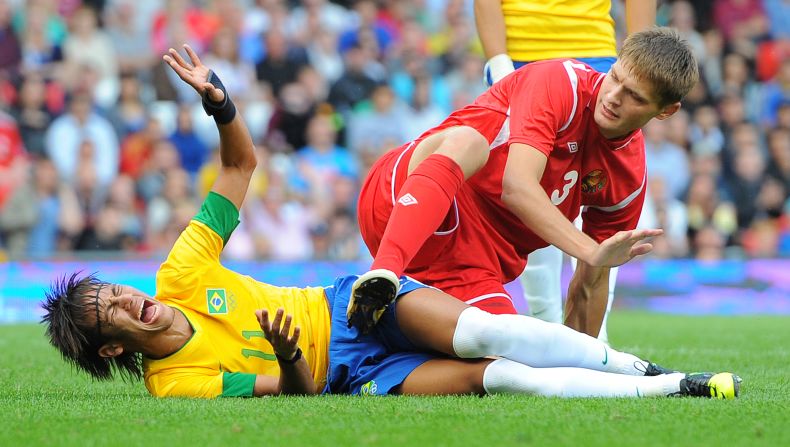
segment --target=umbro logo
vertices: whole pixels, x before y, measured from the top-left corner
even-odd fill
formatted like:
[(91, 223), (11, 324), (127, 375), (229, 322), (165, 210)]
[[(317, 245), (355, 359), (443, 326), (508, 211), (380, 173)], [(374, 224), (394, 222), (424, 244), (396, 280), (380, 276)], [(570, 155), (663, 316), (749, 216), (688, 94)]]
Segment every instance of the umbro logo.
[(417, 199), (409, 193), (408, 193), (398, 198), (398, 203), (402, 204), (404, 206), (417, 205), (418, 203)]
[(574, 153), (578, 151), (578, 146), (577, 142), (573, 141), (569, 141), (567, 144), (570, 153)]

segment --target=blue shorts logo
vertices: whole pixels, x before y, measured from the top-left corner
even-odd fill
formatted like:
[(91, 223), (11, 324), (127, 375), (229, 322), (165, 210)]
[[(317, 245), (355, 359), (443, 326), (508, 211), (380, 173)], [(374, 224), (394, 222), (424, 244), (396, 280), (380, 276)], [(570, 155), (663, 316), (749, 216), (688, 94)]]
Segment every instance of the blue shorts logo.
[(377, 393), (377, 384), (373, 380), (364, 384), (360, 389), (360, 395), (376, 395)]

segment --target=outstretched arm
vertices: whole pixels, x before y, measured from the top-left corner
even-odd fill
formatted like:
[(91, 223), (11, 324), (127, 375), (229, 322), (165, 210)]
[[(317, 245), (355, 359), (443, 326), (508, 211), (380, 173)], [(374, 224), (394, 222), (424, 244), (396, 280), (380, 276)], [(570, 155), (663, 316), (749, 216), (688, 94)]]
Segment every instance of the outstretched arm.
[(189, 63), (172, 47), (163, 58), (185, 83), (189, 84), (202, 96), (205, 110), (214, 116), (220, 136), (220, 148), (221, 168), (212, 190), (228, 199), (240, 210), (252, 175), (257, 163), (252, 139), (240, 114), (236, 112), (235, 108), (218, 77), (207, 67), (203, 65), (196, 53), (187, 45), (183, 46), (190, 59)]
[[(559, 248), (564, 252), (594, 267), (614, 267), (625, 263), (637, 256), (649, 253), (653, 246), (643, 240), (662, 234), (662, 230), (647, 229), (641, 230), (621, 231), (599, 244), (574, 226), (559, 210), (548, 196), (540, 184), (547, 162), (546, 156), (535, 148), (521, 143), (511, 143), (503, 181), (502, 201), (529, 228), (546, 242)], [(566, 185), (569, 189), (577, 187), (575, 179), (571, 178)], [(557, 200), (569, 192), (556, 190)]]
[(475, 21), (478, 34), (482, 44), (485, 57), (489, 59), (500, 54), (506, 54), (506, 31), (503, 13), (502, 9), (501, 0), (475, 0), (474, 5)]
[(625, 4), (626, 26), (628, 35), (641, 31), (649, 29), (655, 25), (657, 4), (656, 0), (626, 0)]
[(515, 70), (513, 62), (507, 53), (506, 42), (506, 27), (502, 9), (501, 0), (474, 0), (474, 8), (476, 28), (483, 47), (485, 56), (488, 60), (484, 69), (484, 81), (490, 86), (497, 82)]

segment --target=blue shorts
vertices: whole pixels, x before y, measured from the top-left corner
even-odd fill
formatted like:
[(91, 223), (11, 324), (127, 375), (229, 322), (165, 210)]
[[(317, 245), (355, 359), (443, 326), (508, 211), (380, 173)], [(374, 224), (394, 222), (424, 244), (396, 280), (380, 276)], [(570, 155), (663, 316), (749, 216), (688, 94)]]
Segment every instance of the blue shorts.
[[(326, 386), (322, 393), (332, 394), (386, 395), (402, 383), (411, 372), (426, 361), (436, 358), (436, 354), (430, 354), (422, 351), (407, 339), (398, 326), (395, 314), (397, 300), (385, 310), (381, 318), (369, 335), (361, 335), (355, 327), (347, 328), (347, 309), (353, 284), (357, 276), (339, 277), (333, 285), (325, 289), (331, 315), (331, 332), (329, 350), (329, 363)], [(406, 277), (401, 277), (399, 297), (417, 289), (430, 287)]]
[[(617, 59), (614, 57), (591, 57), (589, 58), (574, 58), (577, 60), (590, 66), (595, 70), (599, 72), (604, 73), (608, 72), (610, 68)], [(527, 62), (514, 61), (514, 65), (517, 69), (527, 64)]]

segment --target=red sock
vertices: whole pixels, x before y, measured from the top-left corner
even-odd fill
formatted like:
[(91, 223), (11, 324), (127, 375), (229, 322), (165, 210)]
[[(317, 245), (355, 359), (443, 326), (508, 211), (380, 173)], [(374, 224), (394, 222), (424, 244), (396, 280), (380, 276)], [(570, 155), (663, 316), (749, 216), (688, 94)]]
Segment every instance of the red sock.
[(371, 269), (388, 269), (398, 276), (402, 275), (406, 267), (425, 242), (438, 228), (446, 216), (454, 197), (464, 180), (464, 175), (460, 166), (449, 157), (434, 153), (420, 163), (417, 167), (407, 178), (399, 192), (398, 198), (390, 216)]

